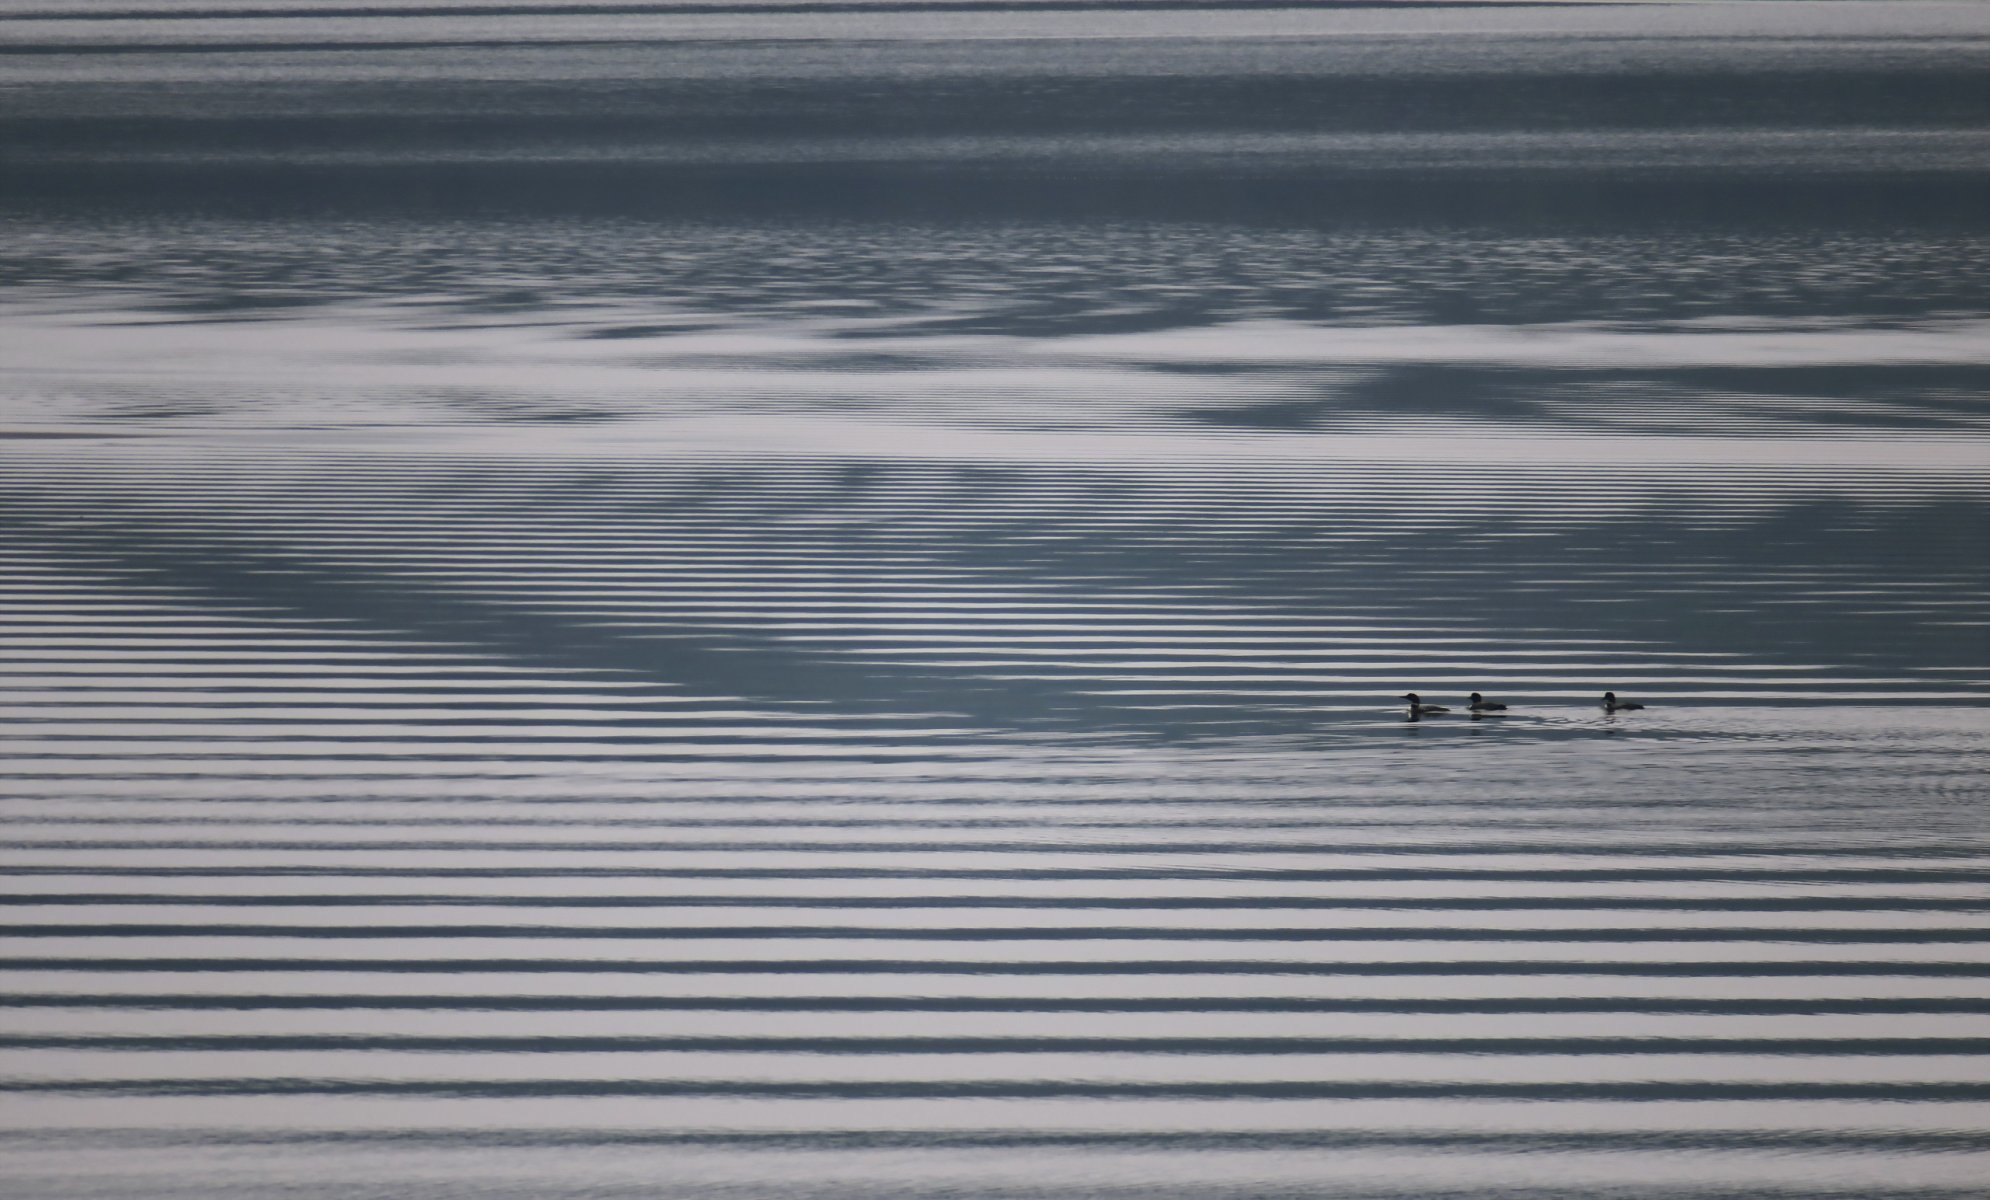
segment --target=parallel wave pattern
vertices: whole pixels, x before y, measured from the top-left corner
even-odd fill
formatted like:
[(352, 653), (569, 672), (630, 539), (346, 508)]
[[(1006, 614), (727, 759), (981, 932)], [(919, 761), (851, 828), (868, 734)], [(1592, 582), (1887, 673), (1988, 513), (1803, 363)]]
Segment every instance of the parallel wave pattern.
[(0, 1166), (7, 1200), (927, 1199), (1980, 1200), (1990, 1167), (1990, 191), (1982, 14), (1950, 3), (1608, 4), (891, 0), (28, 0), (0, 22)]
[[(1753, 702), (1959, 702), (1984, 698), (1984, 662), (1954, 655), (1985, 640), (1978, 604), (1986, 565), (1967, 551), (1974, 526), (1958, 522), (1953, 545), (1925, 527), (1980, 502), (1981, 480), (1851, 468), (1845, 463), (1739, 466), (1710, 494), (1708, 467), (1243, 460), (1112, 469), (862, 460), (797, 452), (771, 464), (692, 457), (576, 468), (502, 456), (479, 468), (456, 460), (254, 454), (162, 466), (148, 437), (132, 452), (116, 446), (18, 455), (9, 502), (30, 570), (40, 564), (178, 603), (188, 615), (153, 626), (58, 618), (75, 593), (56, 589), (18, 664), (123, 679), (135, 670), (223, 675), (318, 667), (329, 636), (367, 635), (360, 649), (336, 651), (355, 674), (401, 673), (412, 644), (471, 679), (539, 667), (596, 673), (649, 695), (681, 688), (787, 709), (971, 719), (1016, 728), (1236, 728), (1243, 732), (1372, 731), (1405, 685), (1442, 698), (1497, 686), (1535, 733), (1587, 732), (1595, 698), (1610, 688), (1695, 708)], [(300, 624), (273, 642), (210, 630), (197, 613), (207, 605), (276, 612)], [(1702, 715), (1654, 716), (1648, 725), (1702, 732)], [(1758, 717), (1722, 714), (1740, 738)]]
[[(457, 1195), (1405, 1195), (1580, 1194), (1636, 1177), (1649, 1195), (1966, 1196), (1988, 1166), (1990, 862), (1982, 835), (1984, 732), (1974, 676), (1926, 649), (1971, 644), (1970, 561), (1895, 531), (1981, 499), (1966, 472), (1751, 468), (1675, 480), (1664, 464), (1281, 462), (1278, 456), (1061, 465), (793, 451), (749, 457), (646, 439), (639, 454), (569, 454), (557, 422), (513, 450), (290, 449), (210, 414), (139, 437), (18, 438), (7, 446), (5, 861), (3, 1155), (31, 1195), (398, 1195), (415, 1178)], [(1409, 679), (1446, 698), (1498, 679), (1508, 717), (1404, 722), (1389, 698)], [(1827, 572), (1801, 537), (1779, 559), (1765, 530), (1830, 537), (1848, 565)], [(1606, 685), (1653, 699), (1647, 711), (1606, 718), (1591, 706)], [(1868, 661), (1819, 661), (1845, 629), (1862, 631)], [(1730, 606), (1746, 637), (1705, 615)]]

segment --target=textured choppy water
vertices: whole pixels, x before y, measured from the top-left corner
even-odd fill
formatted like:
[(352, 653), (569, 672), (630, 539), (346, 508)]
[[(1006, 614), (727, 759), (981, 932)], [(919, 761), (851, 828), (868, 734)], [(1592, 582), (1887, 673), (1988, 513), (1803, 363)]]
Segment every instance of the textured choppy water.
[[(0, 1175), (19, 1197), (1977, 1196), (1989, 1167), (1990, 425), (1981, 8), (1915, 3), (941, 10), (902, 5), (431, 5), (390, 18), (300, 4), (47, 5), (0, 18), (0, 669)], [(1513, 705), (1503, 717), (1403, 719), (1408, 688), (1453, 705), (1478, 689)], [(1606, 716), (1606, 688), (1651, 706)]]

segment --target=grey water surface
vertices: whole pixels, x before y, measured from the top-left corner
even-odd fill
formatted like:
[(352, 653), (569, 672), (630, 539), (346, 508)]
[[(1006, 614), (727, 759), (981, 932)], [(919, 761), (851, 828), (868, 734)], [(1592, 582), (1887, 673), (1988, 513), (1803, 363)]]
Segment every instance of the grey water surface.
[[(1980, 1197), (1990, 1160), (1990, 9), (1920, 0), (1566, 4), (772, 3), (21, 0), (0, 21), (0, 1194), (76, 1197)], [(1411, 690), (1454, 711), (1410, 721), (1397, 697)], [(1511, 707), (1466, 716), (1471, 690)]]

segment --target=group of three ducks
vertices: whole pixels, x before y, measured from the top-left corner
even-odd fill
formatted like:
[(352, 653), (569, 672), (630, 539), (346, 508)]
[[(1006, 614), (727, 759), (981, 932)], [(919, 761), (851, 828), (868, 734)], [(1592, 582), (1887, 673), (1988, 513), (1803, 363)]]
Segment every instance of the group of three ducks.
[[(1446, 706), (1423, 703), (1417, 693), (1407, 693), (1401, 698), (1408, 702), (1408, 716), (1413, 719), (1428, 715), (1450, 713), (1451, 709)], [(1478, 691), (1470, 694), (1466, 710), (1474, 716), (1506, 712), (1508, 704), (1485, 700)], [(1638, 710), (1646, 707), (1641, 703), (1618, 700), (1614, 692), (1606, 692), (1600, 705), (1605, 713)]]

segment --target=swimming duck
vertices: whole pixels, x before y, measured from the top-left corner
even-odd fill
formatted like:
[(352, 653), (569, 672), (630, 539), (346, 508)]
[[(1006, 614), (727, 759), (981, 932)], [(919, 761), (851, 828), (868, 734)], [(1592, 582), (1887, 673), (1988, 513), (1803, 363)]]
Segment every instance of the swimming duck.
[(1481, 694), (1477, 692), (1470, 693), (1468, 708), (1475, 713), (1498, 712), (1504, 711), (1509, 707), (1505, 703), (1495, 702), (1484, 700)]
[(1401, 697), (1409, 703), (1409, 715), (1414, 718), (1422, 715), (1447, 713), (1451, 710), (1446, 706), (1422, 704), (1417, 693), (1409, 693)]
[(1645, 707), (1642, 703), (1618, 701), (1614, 692), (1605, 692), (1602, 702), (1602, 706), (1606, 713), (1610, 712), (1639, 710)]

